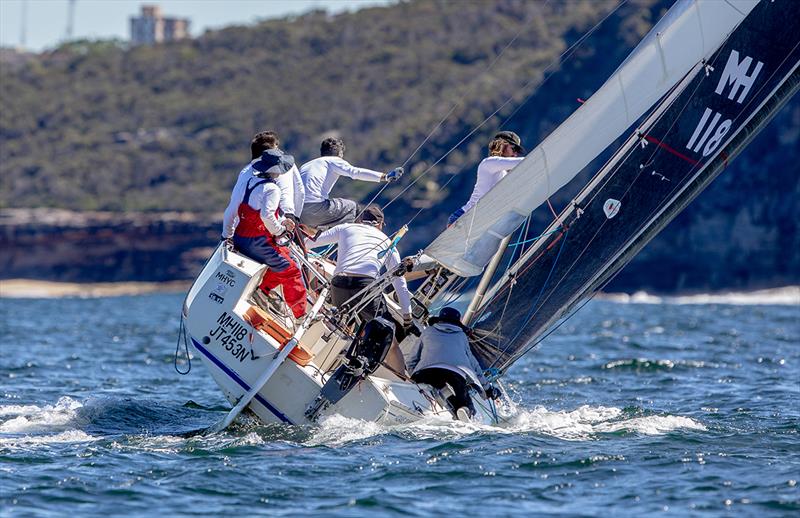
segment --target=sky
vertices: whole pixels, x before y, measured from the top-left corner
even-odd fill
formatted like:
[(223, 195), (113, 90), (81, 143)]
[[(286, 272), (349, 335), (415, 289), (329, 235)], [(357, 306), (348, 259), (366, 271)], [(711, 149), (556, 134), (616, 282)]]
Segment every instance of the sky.
[[(239, 24), (251, 24), (261, 19), (302, 13), (317, 8), (323, 8), (333, 12), (358, 9), (364, 7), (391, 3), (397, 0), (149, 0), (74, 0), (74, 16), (73, 39), (129, 39), (129, 18), (140, 13), (142, 4), (159, 4), (164, 16), (187, 18), (191, 19), (191, 35), (198, 36), (210, 29)], [(23, 12), (26, 12), (25, 49), (36, 52), (54, 47), (66, 40), (69, 0), (0, 0), (0, 46), (11, 47), (20, 47), (23, 39)]]

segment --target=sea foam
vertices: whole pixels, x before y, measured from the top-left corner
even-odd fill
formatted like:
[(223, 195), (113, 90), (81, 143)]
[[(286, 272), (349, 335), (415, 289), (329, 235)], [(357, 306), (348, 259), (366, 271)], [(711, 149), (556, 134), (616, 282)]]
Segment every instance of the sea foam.
[(643, 291), (632, 294), (618, 293), (598, 294), (597, 299), (624, 304), (665, 304), (688, 305), (716, 304), (731, 305), (800, 305), (800, 286), (790, 286), (780, 288), (760, 290), (748, 292), (735, 292), (698, 294), (679, 296), (656, 296)]

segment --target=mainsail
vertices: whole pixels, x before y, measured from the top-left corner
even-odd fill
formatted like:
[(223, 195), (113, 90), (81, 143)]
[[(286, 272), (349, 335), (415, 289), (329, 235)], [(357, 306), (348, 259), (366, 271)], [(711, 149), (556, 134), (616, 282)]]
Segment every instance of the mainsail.
[[(475, 319), (476, 335), (471, 345), (482, 366), (502, 371), (533, 346), (574, 307), (598, 290), (720, 173), (800, 87), (800, 3), (793, 0), (764, 0), (753, 10), (718, 51), (705, 62), (698, 63), (634, 133), (535, 244), (510, 269), (490, 293)], [(770, 174), (766, 170), (752, 174)]]
[(505, 178), (500, 182), (470, 211), (426, 248), (425, 252), (447, 268), (462, 276), (478, 275), (498, 248), (502, 240), (514, 232), (533, 210), (569, 181), (638, 120), (700, 61), (711, 55), (754, 7), (759, 0), (680, 0), (664, 17), (601, 88), (538, 146)]

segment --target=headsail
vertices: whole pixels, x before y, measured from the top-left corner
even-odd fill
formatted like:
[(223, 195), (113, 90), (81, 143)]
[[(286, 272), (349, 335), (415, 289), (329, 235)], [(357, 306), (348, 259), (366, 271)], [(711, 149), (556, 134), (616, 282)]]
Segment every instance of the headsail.
[(567, 208), (548, 231), (555, 231), (531, 247), (487, 296), (488, 302), (478, 311), (473, 349), (483, 366), (504, 370), (552, 328), (568, 311), (599, 289), (713, 180), (800, 87), (800, 5), (793, 0), (763, 0), (708, 62), (708, 67), (699, 64), (659, 106)]
[(759, 0), (680, 0), (656, 26), (601, 88), (538, 146), (507, 177), (502, 180), (470, 211), (429, 245), (425, 252), (446, 267), (462, 276), (478, 275), (497, 250), (502, 239), (511, 234), (538, 206), (575, 176), (658, 101), (699, 62), (713, 53), (752, 9)]

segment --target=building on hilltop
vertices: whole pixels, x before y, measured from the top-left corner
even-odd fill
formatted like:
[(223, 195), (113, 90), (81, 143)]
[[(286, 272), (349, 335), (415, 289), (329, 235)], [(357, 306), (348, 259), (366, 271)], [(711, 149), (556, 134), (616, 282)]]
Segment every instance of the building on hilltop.
[(141, 16), (130, 18), (131, 26), (131, 43), (134, 45), (149, 45), (157, 43), (180, 40), (190, 37), (189, 32), (190, 20), (183, 18), (167, 18), (162, 15), (160, 7), (156, 5), (143, 5), (141, 9)]

